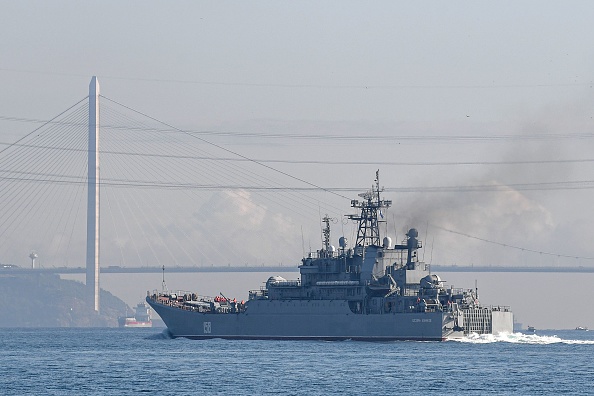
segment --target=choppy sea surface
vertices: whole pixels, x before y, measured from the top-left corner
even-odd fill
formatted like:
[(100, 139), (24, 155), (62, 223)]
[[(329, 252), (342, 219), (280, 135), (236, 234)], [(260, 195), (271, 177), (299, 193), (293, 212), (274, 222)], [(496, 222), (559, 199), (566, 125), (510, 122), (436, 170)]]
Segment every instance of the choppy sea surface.
[(192, 340), (170, 338), (164, 329), (59, 329), (3, 329), (0, 345), (2, 364), (0, 371), (0, 393), (8, 395), (124, 395), (147, 394), (171, 395), (334, 395), (453, 394), (475, 395), (494, 394), (499, 395), (594, 394), (594, 331), (558, 330), (544, 330), (532, 335), (518, 333), (499, 336), (473, 336), (460, 341), (435, 342), (279, 341)]

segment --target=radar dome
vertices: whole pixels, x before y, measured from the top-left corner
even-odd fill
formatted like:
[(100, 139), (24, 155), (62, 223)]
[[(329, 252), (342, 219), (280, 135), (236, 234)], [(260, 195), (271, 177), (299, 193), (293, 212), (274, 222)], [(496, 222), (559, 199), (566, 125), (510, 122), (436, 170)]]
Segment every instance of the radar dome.
[(274, 284), (280, 282), (286, 281), (286, 279), (280, 276), (272, 276), (270, 277), (269, 277), (266, 283), (266, 287), (268, 288), (270, 284)]
[(431, 274), (422, 278), (420, 282), (422, 288), (434, 288), (441, 285), (442, 281), (443, 282), (439, 276), (435, 274)]
[(411, 238), (415, 238), (418, 237), (418, 232), (415, 228), (411, 228), (406, 235)]

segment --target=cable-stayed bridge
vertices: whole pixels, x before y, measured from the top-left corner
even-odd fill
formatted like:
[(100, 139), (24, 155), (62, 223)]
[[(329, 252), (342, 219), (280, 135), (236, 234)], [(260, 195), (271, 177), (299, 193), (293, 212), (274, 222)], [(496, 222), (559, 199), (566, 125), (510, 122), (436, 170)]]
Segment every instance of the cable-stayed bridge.
[[(0, 211), (0, 262), (23, 266), (23, 258), (30, 256), (32, 268), (88, 267), (87, 284), (94, 284), (97, 301), (99, 262), (129, 266), (226, 263), (255, 264), (267, 259), (268, 252), (275, 251), (276, 264), (294, 259), (304, 247), (300, 226), (307, 222), (318, 222), (319, 210), (337, 217), (340, 210), (322, 196), (329, 195), (343, 201), (345, 197), (248, 158), (207, 139), (209, 132), (184, 130), (160, 121), (100, 94), (97, 80), (92, 78), (89, 94), (50, 120), (43, 122), (17, 141), (4, 144), (0, 151), (0, 196), (2, 200)], [(274, 230), (263, 238), (262, 231)]]
[[(352, 225), (342, 219), (352, 195), (350, 190), (325, 188), (293, 176), (289, 172), (231, 149), (234, 136), (214, 139), (212, 131), (197, 131), (176, 127), (100, 94), (97, 81), (93, 78), (89, 94), (50, 120), (43, 121), (27, 120), (38, 125), (18, 140), (0, 145), (0, 263), (17, 264), (23, 268), (28, 256), (36, 270), (58, 273), (75, 273), (83, 268), (87, 273), (87, 283), (97, 296), (99, 271), (117, 273), (159, 271), (164, 264), (171, 272), (286, 269), (295, 271), (300, 257), (318, 247), (320, 215), (327, 214), (334, 219), (333, 235), (353, 235)], [(576, 257), (578, 265), (511, 266), (433, 267), (442, 271), (470, 268), (475, 271), (496, 269), (510, 271), (528, 267), (532, 271), (550, 271), (555, 268), (590, 271), (591, 257)], [(563, 255), (551, 255), (558, 260)]]

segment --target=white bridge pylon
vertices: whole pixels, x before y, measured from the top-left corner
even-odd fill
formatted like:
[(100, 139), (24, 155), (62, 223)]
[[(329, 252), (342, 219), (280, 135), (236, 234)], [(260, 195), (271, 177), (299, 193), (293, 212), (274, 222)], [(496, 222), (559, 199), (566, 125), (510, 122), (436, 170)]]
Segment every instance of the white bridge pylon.
[(99, 97), (100, 91), (97, 77), (93, 75), (89, 87), (89, 114), (88, 159), (88, 190), (87, 213), (87, 236), (86, 259), (86, 286), (94, 300), (94, 310), (98, 313), (100, 308), (99, 297), (100, 286), (99, 283), (99, 228), (99, 199), (100, 195), (99, 186), (100, 177), (99, 146), (100, 124)]

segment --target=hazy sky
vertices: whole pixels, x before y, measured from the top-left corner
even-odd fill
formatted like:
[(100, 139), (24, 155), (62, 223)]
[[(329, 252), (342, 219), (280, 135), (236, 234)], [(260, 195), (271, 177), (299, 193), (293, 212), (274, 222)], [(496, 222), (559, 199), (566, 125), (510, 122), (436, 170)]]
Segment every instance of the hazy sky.
[[(241, 2), (1, 1), (0, 6), (0, 143), (12, 143), (40, 125), (33, 121), (51, 119), (87, 95), (90, 78), (98, 75), (102, 95), (183, 130), (209, 132), (208, 140), (252, 159), (285, 161), (265, 163), (282, 172), (325, 188), (370, 188), (377, 168), (388, 199), (394, 200), (388, 232), (398, 240), (409, 227), (417, 227), (425, 244), (425, 260), (443, 264), (474, 265), (594, 265), (592, 242), (593, 207), (594, 91), (594, 4), (588, 1), (338, 2)], [(319, 218), (330, 205), (339, 213), (350, 213), (349, 199), (357, 193), (317, 194), (295, 213), (287, 209), (294, 202), (252, 191), (183, 192), (174, 198), (166, 192), (128, 191), (102, 198), (102, 214), (111, 211), (111, 225), (103, 223), (102, 257), (116, 263), (149, 265), (151, 260), (179, 262), (195, 256), (197, 266), (213, 261), (234, 264), (238, 261), (297, 264), (302, 251), (319, 247)], [(205, 183), (205, 173), (224, 184), (254, 183), (237, 173), (218, 174), (216, 165), (192, 174), (171, 170), (134, 173), (135, 159), (121, 159), (105, 165), (105, 174), (121, 179), (163, 180), (168, 175), (181, 183)], [(26, 233), (0, 248), (0, 261), (26, 265), (29, 251), (36, 248), (49, 265), (62, 265), (56, 257), (71, 256), (67, 265), (75, 265), (81, 252), (73, 242), (64, 253), (56, 241), (26, 240)], [(303, 183), (266, 169), (246, 166), (244, 171), (261, 175), (269, 186), (305, 187)], [(350, 232), (350, 224), (334, 223), (333, 238)], [(163, 237), (150, 248), (150, 236), (135, 235), (134, 227)], [(195, 148), (220, 157), (231, 155), (208, 145)], [(166, 204), (156, 209), (162, 219), (146, 210), (161, 197)], [(182, 256), (176, 258), (162, 246), (173, 246)], [(525, 248), (512, 250), (483, 240)], [(104, 144), (116, 151), (118, 141)], [(149, 143), (137, 146), (151, 152)], [(121, 144), (132, 145), (136, 136)]]

